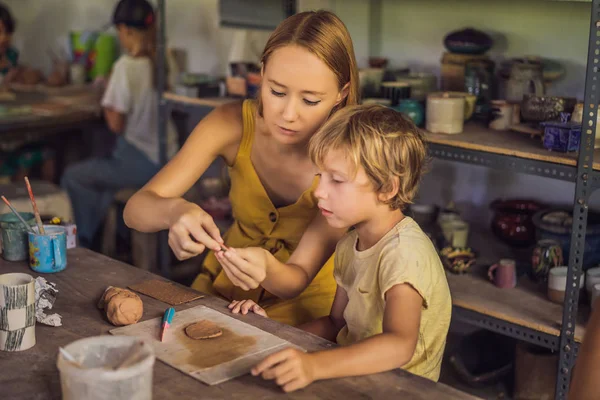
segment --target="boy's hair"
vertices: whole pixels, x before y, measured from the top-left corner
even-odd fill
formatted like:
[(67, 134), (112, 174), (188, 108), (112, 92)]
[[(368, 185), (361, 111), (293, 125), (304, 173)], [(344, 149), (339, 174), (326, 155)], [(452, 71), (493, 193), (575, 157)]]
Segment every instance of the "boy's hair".
[(393, 209), (403, 209), (411, 203), (418, 189), (418, 184), (427, 164), (427, 149), (423, 134), (408, 117), (390, 108), (378, 105), (347, 106), (333, 115), (310, 140), (309, 153), (312, 160), (320, 169), (328, 152), (332, 150), (343, 150), (353, 166), (352, 177), (355, 177), (359, 167), (363, 168), (378, 193), (387, 193), (393, 190), (394, 177), (399, 180), (398, 193), (386, 202)]
[(2, 3), (0, 3), (0, 22), (2, 22), (6, 30), (9, 34), (13, 34), (15, 29), (15, 22), (8, 8)]

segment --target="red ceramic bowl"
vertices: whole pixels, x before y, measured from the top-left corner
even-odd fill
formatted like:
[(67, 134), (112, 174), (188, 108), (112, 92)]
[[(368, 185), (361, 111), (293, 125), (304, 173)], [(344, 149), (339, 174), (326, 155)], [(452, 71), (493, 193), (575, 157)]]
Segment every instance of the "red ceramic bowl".
[(493, 232), (499, 239), (508, 244), (515, 247), (526, 247), (534, 244), (536, 240), (535, 229), (532, 219), (533, 214), (546, 206), (534, 200), (513, 199), (511, 200), (496, 200), (489, 205), (494, 212), (494, 215), (492, 219), (491, 228)]

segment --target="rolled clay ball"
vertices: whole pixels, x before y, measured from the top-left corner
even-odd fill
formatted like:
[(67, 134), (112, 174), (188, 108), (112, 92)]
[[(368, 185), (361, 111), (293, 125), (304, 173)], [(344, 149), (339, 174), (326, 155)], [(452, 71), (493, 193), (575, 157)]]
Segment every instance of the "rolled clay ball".
[(143, 314), (143, 305), (142, 301), (138, 295), (126, 289), (112, 287), (107, 290), (104, 295), (104, 306), (108, 320), (115, 326), (120, 326), (134, 324), (139, 321)]

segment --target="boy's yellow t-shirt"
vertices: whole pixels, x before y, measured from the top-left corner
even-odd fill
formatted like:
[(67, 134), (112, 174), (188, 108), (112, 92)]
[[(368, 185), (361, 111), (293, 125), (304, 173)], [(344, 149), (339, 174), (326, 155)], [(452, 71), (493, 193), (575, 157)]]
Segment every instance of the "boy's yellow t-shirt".
[(376, 244), (365, 251), (356, 251), (357, 235), (356, 231), (350, 232), (337, 244), (334, 273), (336, 281), (347, 293), (349, 300), (344, 312), (346, 326), (338, 333), (337, 342), (341, 345), (348, 345), (382, 332), (383, 315), (385, 308), (385, 292), (395, 285), (404, 283), (409, 284), (421, 295), (423, 301), (418, 340), (413, 357), (403, 368), (412, 373), (437, 381), (439, 377), (444, 350), (451, 317), (451, 297), (445, 273), (440, 259), (431, 241), (414, 220), (406, 216)]

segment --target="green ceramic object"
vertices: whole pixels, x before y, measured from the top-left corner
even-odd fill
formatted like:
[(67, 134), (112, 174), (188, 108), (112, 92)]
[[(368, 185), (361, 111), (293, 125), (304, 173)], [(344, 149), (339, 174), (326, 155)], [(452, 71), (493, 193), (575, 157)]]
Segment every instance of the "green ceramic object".
[(413, 120), (413, 121), (417, 126), (421, 126), (424, 121), (424, 108), (422, 104), (418, 101), (413, 99), (405, 99), (400, 102), (398, 106), (394, 107), (395, 110), (403, 113)]

